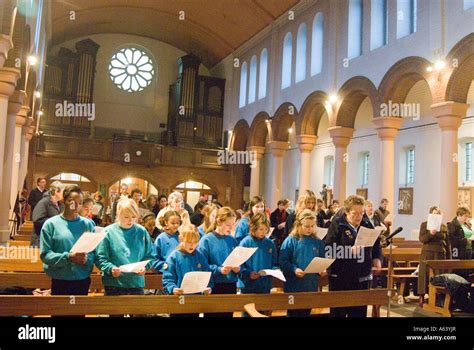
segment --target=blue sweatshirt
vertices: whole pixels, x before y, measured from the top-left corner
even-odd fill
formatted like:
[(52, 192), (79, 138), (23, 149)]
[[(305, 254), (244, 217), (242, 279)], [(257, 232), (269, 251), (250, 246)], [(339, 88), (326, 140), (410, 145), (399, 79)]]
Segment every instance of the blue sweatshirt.
[(199, 226), (198, 229), (198, 231), (200, 235), (200, 239), (201, 239), (205, 236), (205, 232), (203, 227), (201, 226)]
[[(118, 278), (113, 277), (111, 271), (113, 267), (118, 267), (122, 265), (153, 259), (152, 252), (152, 242), (149, 234), (145, 228), (135, 223), (131, 228), (127, 229), (120, 227), (118, 223), (114, 223), (105, 228), (107, 235), (97, 249), (97, 256), (96, 265), (104, 273), (102, 279), (104, 286), (110, 286), (124, 288), (144, 288), (145, 282), (144, 276), (139, 275), (133, 272), (127, 273), (122, 272)], [(148, 269), (152, 266), (150, 261), (145, 268)]]
[[(208, 263), (205, 257), (197, 250), (190, 254), (186, 252), (178, 250), (174, 250), (169, 256), (166, 262), (167, 266), (164, 268), (163, 275), (163, 286), (171, 295), (174, 288), (180, 288), (182, 282), (185, 274), (188, 272), (199, 271), (211, 271)], [(212, 275), (208, 285), (209, 288), (213, 288)]]
[(239, 244), (245, 237), (249, 236), (250, 229), (249, 228), (249, 217), (245, 217), (241, 219), (237, 225), (235, 232), (235, 238)]
[(242, 293), (270, 293), (272, 283), (271, 276), (262, 276), (257, 279), (253, 280), (250, 277), (250, 272), (258, 272), (263, 269), (277, 269), (277, 253), (275, 245), (273, 241), (265, 237), (262, 239), (258, 239), (250, 235), (241, 240), (240, 247), (258, 248), (254, 254), (242, 265), (237, 286), (242, 289)]
[(95, 232), (95, 226), (93, 222), (88, 219), (79, 216), (74, 220), (67, 220), (60, 214), (46, 220), (41, 230), (40, 237), (40, 257), (43, 263), (44, 270), (50, 278), (61, 280), (82, 280), (88, 278), (92, 271), (95, 258), (95, 252), (91, 252), (87, 254), (87, 260), (85, 265), (76, 264), (70, 261), (68, 256), (71, 249), (84, 232)]
[(287, 280), (284, 285), (284, 292), (306, 292), (317, 291), (317, 283), (319, 278), (319, 274), (307, 274), (301, 278), (297, 277), (294, 273), (297, 267), (304, 271), (314, 257), (325, 257), (325, 245), (323, 241), (317, 238), (310, 236), (304, 236), (301, 240), (291, 235), (284, 240), (284, 241), (281, 247), (279, 261), (282, 270)]
[(174, 251), (179, 244), (179, 233), (177, 232), (174, 234), (170, 234), (166, 232), (162, 232), (156, 239), (153, 246), (153, 254), (154, 260), (152, 265), (155, 270), (159, 272), (163, 272), (163, 267), (169, 254)]
[(198, 251), (205, 257), (209, 264), (210, 268), (213, 273), (213, 280), (215, 284), (224, 283), (237, 283), (237, 275), (232, 271), (225, 275), (221, 273), (222, 264), (235, 247), (238, 245), (236, 240), (231, 235), (220, 235), (214, 232), (209, 232), (199, 241)]

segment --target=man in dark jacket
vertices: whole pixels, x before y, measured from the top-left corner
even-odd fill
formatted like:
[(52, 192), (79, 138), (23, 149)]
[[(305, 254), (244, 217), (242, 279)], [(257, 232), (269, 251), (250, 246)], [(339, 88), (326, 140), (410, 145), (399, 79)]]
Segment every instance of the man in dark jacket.
[(270, 214), (270, 221), (271, 225), (274, 229), (271, 237), (277, 247), (277, 251), (279, 251), (281, 245), (285, 237), (285, 228), (286, 220), (288, 215), (287, 210), (289, 203), (288, 198), (283, 200), (279, 200), (277, 204), (279, 206)]
[[(378, 273), (381, 268), (381, 252), (379, 238), (372, 247), (355, 247), (354, 244), (358, 233), (361, 226), (369, 228), (367, 222), (363, 222), (364, 208), (364, 198), (360, 196), (352, 195), (345, 200), (342, 215), (338, 218), (333, 220), (329, 228), (328, 233), (325, 239), (326, 247), (326, 257), (337, 259), (329, 268), (329, 291), (354, 290), (360, 290), (369, 289), (371, 280), (373, 279), (372, 270), (373, 266)], [(367, 317), (367, 306), (360, 307), (331, 308), (331, 315), (334, 317)]]
[(46, 178), (40, 176), (37, 180), (37, 187), (32, 190), (29, 195), (27, 201), (31, 208), (30, 214), (30, 218), (32, 219), (33, 211), (38, 202), (42, 199), (44, 194), (46, 190)]
[(63, 209), (63, 205), (59, 202), (63, 199), (63, 192), (64, 186), (60, 181), (55, 181), (50, 185), (49, 192), (45, 192), (44, 196), (36, 205), (32, 215), (33, 227), (33, 231), (31, 241), (31, 246), (39, 246), (39, 236), (43, 225), (46, 220), (61, 213)]

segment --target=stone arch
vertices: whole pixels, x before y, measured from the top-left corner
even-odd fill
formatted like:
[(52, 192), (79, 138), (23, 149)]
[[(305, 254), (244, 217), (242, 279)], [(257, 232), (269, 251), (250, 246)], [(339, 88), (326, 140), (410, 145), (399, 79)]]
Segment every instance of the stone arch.
[[(471, 33), (456, 44), (447, 56), (447, 65), (453, 68), (452, 72), (448, 78), (445, 96), (445, 100), (463, 103), (466, 103), (469, 90), (471, 84), (474, 79), (474, 33)], [(453, 66), (455, 63), (457, 67)]]
[(308, 96), (305, 100), (301, 108), (297, 119), (296, 120), (296, 135), (312, 135), (317, 136), (318, 132), (319, 124), (324, 113), (327, 112), (329, 116), (331, 112), (327, 107), (327, 101), (328, 97), (326, 93), (322, 91), (315, 91)]
[[(435, 93), (439, 89), (436, 76), (428, 72), (427, 73), (427, 68), (432, 64), (424, 58), (412, 56), (401, 60), (394, 64), (385, 75), (379, 87), (379, 103), (388, 103), (388, 101), (392, 101), (394, 103), (403, 103), (412, 87), (421, 80), (425, 80), (428, 84), (433, 101), (435, 101)], [(375, 110), (374, 108), (374, 115), (378, 117), (380, 110), (380, 106), (379, 104)]]
[(245, 119), (241, 119), (234, 126), (229, 145), (229, 150), (238, 150), (242, 151), (246, 150), (246, 148), (249, 138), (250, 132), (250, 128), (247, 121)]
[(292, 103), (286, 102), (281, 105), (276, 111), (271, 125), (272, 129), (272, 141), (281, 141), (288, 142), (289, 134), (288, 130), (298, 118), (298, 112), (296, 108)]
[(250, 138), (249, 136), (247, 147), (257, 146), (260, 147), (265, 147), (267, 135), (271, 138), (272, 131), (271, 130), (269, 122), (270, 118), (267, 112), (259, 112), (255, 117), (252, 122), (250, 129)]
[(374, 114), (377, 109), (378, 104), (378, 93), (376, 87), (368, 78), (361, 76), (357, 76), (350, 79), (339, 89), (338, 96), (339, 101), (336, 105), (337, 114), (335, 120), (335, 125), (352, 128), (354, 127), (356, 115), (359, 108), (363, 101), (369, 96)]

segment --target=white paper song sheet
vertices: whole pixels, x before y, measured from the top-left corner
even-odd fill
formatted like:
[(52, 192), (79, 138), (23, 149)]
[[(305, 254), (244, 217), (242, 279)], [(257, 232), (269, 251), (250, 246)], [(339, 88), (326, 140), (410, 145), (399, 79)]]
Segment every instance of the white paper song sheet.
[(141, 270), (147, 265), (150, 260), (144, 260), (146, 261), (141, 261), (139, 262), (122, 265), (119, 268), (121, 272), (125, 272), (128, 273), (133, 272), (137, 273)]
[(440, 214), (430, 214), (428, 215), (427, 226), (427, 230), (431, 231), (432, 230), (440, 231), (441, 227), (442, 221), (443, 216)]
[(335, 259), (331, 259), (325, 258), (315, 257), (306, 268), (304, 272), (308, 274), (320, 273), (326, 271), (329, 266), (335, 261)]
[(201, 271), (194, 271), (192, 272), (187, 272), (184, 276), (180, 287), (183, 291), (183, 294), (192, 294), (201, 293), (208, 288), (210, 277), (211, 279), (211, 272)]
[(102, 231), (93, 233), (91, 232), (87, 232), (83, 233), (73, 246), (70, 251), (71, 252), (84, 253), (88, 253), (94, 250), (98, 245), (106, 236), (106, 231)]
[(234, 249), (225, 260), (222, 265), (222, 266), (227, 267), (237, 267), (241, 265), (247, 261), (255, 252), (258, 248), (253, 248), (241, 247), (239, 246)]
[(274, 227), (270, 227), (269, 231), (266, 235), (266, 238), (270, 238), (275, 228)]
[(324, 240), (324, 239), (328, 232), (328, 228), (326, 228), (316, 227), (316, 234), (319, 239)]
[(382, 230), (381, 228), (375, 229), (369, 229), (365, 227), (361, 226), (359, 230), (355, 241), (354, 246), (371, 247), (373, 246), (378, 237), (379, 237)]
[(268, 269), (263, 269), (265, 270), (260, 270), (259, 273), (262, 276), (268, 275), (276, 278), (283, 281), (284, 282), (286, 282), (286, 280), (281, 270), (277, 269), (278, 270)]

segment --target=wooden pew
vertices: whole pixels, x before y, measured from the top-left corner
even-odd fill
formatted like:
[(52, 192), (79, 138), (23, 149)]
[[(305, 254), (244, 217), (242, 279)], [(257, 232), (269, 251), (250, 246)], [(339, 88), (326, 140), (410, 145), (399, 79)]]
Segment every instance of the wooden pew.
[(387, 289), (375, 289), (371, 290), (303, 293), (218, 295), (198, 296), (194, 295), (186, 296), (117, 296), (113, 297), (97, 296), (75, 296), (73, 304), (69, 296), (0, 296), (0, 316), (66, 315), (83, 315), (164, 314), (232, 312), (244, 311), (245, 305), (254, 303), (256, 309), (264, 311), (292, 309), (305, 309), (335, 307), (344, 307), (374, 305), (380, 306), (387, 304)]
[(13, 240), (9, 240), (7, 243), (9, 246), (20, 247), (20, 246), (29, 247), (30, 245), (30, 241), (23, 241)]
[(414, 261), (417, 265), (420, 261), (421, 251), (421, 247), (415, 248), (397, 248), (392, 248), (392, 254), (390, 258), (389, 248), (383, 248), (382, 250), (384, 258), (388, 260), (388, 269), (387, 274), (390, 273), (390, 277), (388, 280), (387, 288), (392, 288), (395, 282), (400, 282), (400, 288), (399, 293), (391, 297), (398, 300), (401, 305), (405, 302), (404, 295), (408, 281), (416, 281), (419, 277), (416, 275), (411, 275), (410, 270), (395, 270), (395, 265), (406, 265), (399, 267), (411, 268), (411, 265)]
[[(46, 273), (40, 272), (0, 272), (0, 288), (19, 286), (25, 288), (32, 288), (51, 289), (51, 278)], [(145, 289), (162, 289), (162, 274), (148, 273), (145, 276)], [(103, 290), (102, 280), (102, 276), (98, 273), (93, 273), (91, 276), (91, 283), (90, 290)]]
[[(423, 305), (423, 309), (437, 313), (447, 317), (451, 317), (451, 296), (446, 288), (438, 286), (435, 286), (429, 283), (429, 296), (428, 303)], [(426, 263), (429, 273), (429, 282), (436, 274), (453, 272), (451, 270), (462, 269), (474, 269), (474, 260), (427, 260)], [(443, 307), (436, 306), (436, 298), (438, 294), (444, 296), (444, 303)]]

